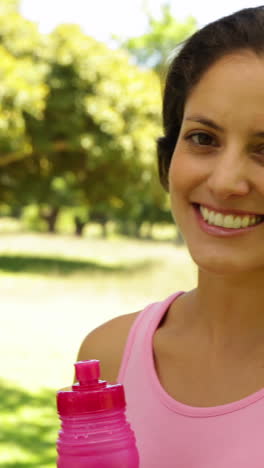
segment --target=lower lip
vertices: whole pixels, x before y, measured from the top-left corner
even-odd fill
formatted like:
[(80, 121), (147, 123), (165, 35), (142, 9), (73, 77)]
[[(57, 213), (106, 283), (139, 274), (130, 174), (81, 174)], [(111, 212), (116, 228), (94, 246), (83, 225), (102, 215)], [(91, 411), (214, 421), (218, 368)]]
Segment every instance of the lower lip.
[(258, 228), (262, 223), (244, 228), (235, 229), (231, 229), (217, 226), (208, 224), (203, 218), (200, 212), (200, 208), (197, 206), (192, 205), (196, 216), (196, 218), (201, 229), (205, 232), (212, 235), (220, 237), (229, 237), (241, 235)]

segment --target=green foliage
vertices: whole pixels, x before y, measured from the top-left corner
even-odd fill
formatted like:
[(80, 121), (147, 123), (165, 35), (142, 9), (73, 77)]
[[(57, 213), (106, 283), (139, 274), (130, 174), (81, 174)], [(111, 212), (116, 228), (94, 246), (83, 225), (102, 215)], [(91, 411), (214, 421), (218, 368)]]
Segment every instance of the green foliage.
[(26, 231), (44, 232), (46, 227), (44, 221), (41, 219), (39, 211), (39, 206), (36, 204), (31, 204), (26, 206), (23, 210), (22, 216), (21, 217), (21, 221), (23, 226)]
[(43, 82), (43, 78), (46, 72), (45, 65), (38, 60), (37, 55), (41, 47), (41, 37), (35, 25), (21, 17), (17, 11), (17, 2), (4, 0), (1, 4), (0, 25), (0, 142), (0, 167), (5, 166), (11, 162), (31, 154), (32, 149), (29, 135), (27, 135), (25, 125), (25, 112), (37, 118), (41, 118), (45, 105), (45, 101), (47, 93), (47, 88)]
[[(61, 25), (45, 38), (37, 32), (35, 25), (23, 19), (16, 11), (11, 9), (0, 20), (2, 31), (0, 35), (0, 75), (2, 79), (0, 89), (0, 165), (6, 169), (0, 173), (0, 200), (13, 207), (39, 205), (38, 216), (43, 219), (51, 232), (56, 231), (56, 223), (62, 209), (71, 209), (78, 235), (88, 221), (97, 220), (103, 225), (109, 220), (118, 220), (123, 227), (129, 219), (133, 231), (137, 233), (146, 215), (152, 223), (163, 216), (167, 199), (158, 185), (156, 163), (156, 139), (161, 133), (161, 123), (160, 119), (161, 101), (160, 82), (155, 72), (141, 69), (131, 63), (129, 54), (123, 50), (113, 50), (84, 34), (77, 25)], [(36, 216), (30, 225), (35, 229), (39, 229)]]
[(0, 465), (6, 468), (19, 468), (42, 467), (51, 468), (55, 466), (56, 460), (56, 443), (59, 426), (59, 422), (56, 409), (56, 392), (51, 390), (43, 390), (37, 393), (31, 393), (24, 389), (15, 387), (15, 386), (1, 380), (0, 395), (1, 430), (0, 453)]
[(132, 54), (138, 64), (152, 68), (161, 76), (163, 76), (168, 64), (168, 59), (170, 55), (175, 49), (177, 45), (183, 41), (197, 29), (197, 21), (192, 17), (188, 17), (184, 22), (180, 22), (171, 14), (170, 4), (165, 2), (161, 8), (161, 16), (158, 20), (149, 13), (147, 13), (148, 19), (148, 31), (143, 35), (125, 40), (116, 39), (120, 44)]
[[(104, 45), (84, 35), (77, 26), (65, 25), (57, 28), (50, 37), (50, 41), (45, 55), (49, 69), (46, 81), (49, 91), (43, 120), (37, 120), (29, 116), (27, 122), (28, 130), (32, 136), (34, 153), (40, 156), (34, 160), (34, 179), (39, 181), (39, 203), (49, 202), (54, 206), (67, 206), (76, 207), (76, 217), (80, 206), (87, 206), (86, 216), (82, 215), (82, 220), (101, 217), (104, 212), (104, 219), (109, 219), (118, 213), (118, 208), (129, 199), (130, 185), (141, 194), (145, 183), (146, 174), (152, 175), (155, 162), (155, 141), (160, 132), (160, 92), (158, 79), (153, 72), (140, 70), (129, 63), (129, 57), (122, 51), (111, 51)], [(33, 166), (32, 161), (28, 163)]]

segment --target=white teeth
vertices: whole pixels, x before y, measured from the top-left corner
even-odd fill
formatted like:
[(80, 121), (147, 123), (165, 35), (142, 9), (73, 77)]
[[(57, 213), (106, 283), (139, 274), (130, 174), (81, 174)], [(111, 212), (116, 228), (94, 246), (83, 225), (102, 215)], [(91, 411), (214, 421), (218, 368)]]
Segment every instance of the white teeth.
[(213, 224), (220, 226), (218, 225), (222, 226), (224, 223), (224, 216), (220, 213), (216, 213), (213, 222)]
[(233, 215), (227, 215), (223, 217), (224, 221), (223, 224), (220, 225), (223, 226), (227, 228), (232, 228), (232, 227), (234, 223), (235, 219)]
[(233, 228), (240, 228), (240, 227), (242, 224), (242, 218), (240, 216), (236, 216), (238, 217), (235, 217), (233, 226), (235, 227)]
[(248, 227), (250, 224), (250, 217), (248, 216), (246, 216), (242, 218), (242, 227)]
[(215, 214), (214, 212), (209, 212), (208, 223), (210, 224), (214, 224), (214, 220)]
[(227, 214), (229, 215), (223, 215), (222, 213), (211, 211), (201, 205), (200, 206), (200, 211), (205, 221), (206, 221), (210, 224), (222, 227), (234, 229), (243, 228), (257, 224), (262, 220), (261, 216), (250, 215), (240, 216), (233, 215)]
[(200, 206), (200, 210), (202, 211), (203, 216), (205, 220), (208, 220), (209, 216), (209, 212), (207, 208), (205, 207)]

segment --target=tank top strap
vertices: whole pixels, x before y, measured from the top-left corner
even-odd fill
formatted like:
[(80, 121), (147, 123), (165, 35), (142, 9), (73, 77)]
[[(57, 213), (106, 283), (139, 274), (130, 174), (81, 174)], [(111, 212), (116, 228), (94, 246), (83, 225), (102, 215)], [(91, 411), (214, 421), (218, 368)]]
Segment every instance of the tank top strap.
[(172, 294), (167, 298), (165, 300), (149, 304), (148, 306), (139, 313), (132, 326), (129, 333), (125, 347), (118, 375), (118, 381), (120, 382), (124, 381), (124, 377), (127, 369), (131, 354), (143, 353), (145, 355), (151, 352), (152, 354), (152, 350), (148, 345), (147, 336), (152, 338), (162, 319), (173, 301), (185, 292), (181, 291)]

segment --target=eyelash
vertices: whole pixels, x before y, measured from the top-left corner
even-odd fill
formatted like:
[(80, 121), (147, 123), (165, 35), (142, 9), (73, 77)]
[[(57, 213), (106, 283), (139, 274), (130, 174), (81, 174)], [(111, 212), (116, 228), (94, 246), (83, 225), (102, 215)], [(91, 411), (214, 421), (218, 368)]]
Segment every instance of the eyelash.
[[(215, 147), (214, 148), (218, 146), (217, 141), (215, 137), (206, 132), (200, 131), (196, 131), (184, 137), (184, 140), (193, 147), (194, 147), (194, 150), (204, 152), (208, 151), (212, 151), (212, 147)], [(255, 153), (255, 158), (259, 164), (260, 162), (262, 166), (263, 164), (264, 166), (264, 159), (263, 161), (264, 153), (263, 151), (264, 149), (263, 145), (262, 147), (257, 148), (257, 151), (253, 153)], [(193, 141), (193, 137), (195, 137), (196, 136), (204, 136), (210, 139), (211, 143), (207, 144), (201, 144)]]
[(203, 136), (208, 138), (211, 139), (211, 143), (213, 139), (214, 140), (216, 139), (211, 135), (205, 132), (195, 132), (191, 134), (186, 136), (185, 139), (186, 140), (193, 145), (197, 147), (205, 148), (209, 146), (216, 146), (216, 144), (201, 144), (193, 141), (192, 138), (196, 136)]

